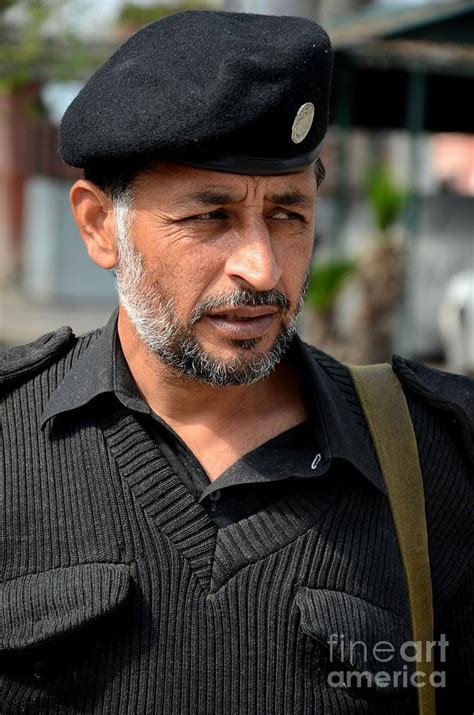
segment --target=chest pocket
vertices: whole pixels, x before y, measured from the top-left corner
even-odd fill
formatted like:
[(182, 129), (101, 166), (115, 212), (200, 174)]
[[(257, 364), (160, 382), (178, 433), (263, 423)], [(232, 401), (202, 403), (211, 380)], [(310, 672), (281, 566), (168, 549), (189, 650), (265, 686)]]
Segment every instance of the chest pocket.
[(125, 601), (129, 588), (129, 572), (123, 564), (95, 563), (56, 569), (16, 578), (0, 586), (0, 652), (30, 648), (72, 632), (85, 626), (118, 607)]
[(328, 687), (343, 689), (351, 698), (368, 700), (379, 699), (386, 701), (392, 698), (406, 699), (407, 705), (405, 712), (412, 712), (408, 705), (416, 712), (416, 692), (410, 681), (414, 668), (411, 659), (414, 649), (409, 646), (411, 635), (410, 624), (394, 612), (345, 592), (325, 589), (300, 588), (296, 597), (296, 603), (300, 611), (302, 631), (319, 645), (319, 661), (324, 660), (323, 675)]
[[(122, 618), (122, 609), (129, 593), (130, 575), (125, 564), (93, 563), (50, 570), (19, 577), (0, 585), (0, 699), (5, 713), (15, 712), (19, 702), (46, 708), (52, 705), (50, 697), (54, 698), (55, 706), (71, 697), (76, 697), (84, 691), (80, 669), (99, 661), (100, 652), (97, 647), (101, 639), (119, 637)], [(54, 682), (54, 695), (48, 692)], [(120, 608), (120, 615), (114, 615)]]

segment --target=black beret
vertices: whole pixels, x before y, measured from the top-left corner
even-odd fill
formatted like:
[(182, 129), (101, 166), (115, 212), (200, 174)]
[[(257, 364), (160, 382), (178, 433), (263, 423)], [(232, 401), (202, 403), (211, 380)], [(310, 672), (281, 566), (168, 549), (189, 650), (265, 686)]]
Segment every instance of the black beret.
[(146, 26), (131, 37), (94, 73), (66, 111), (60, 127), (60, 153), (65, 162), (79, 168), (128, 161), (165, 160), (223, 171), (254, 174), (275, 174), (301, 170), (316, 160), (327, 128), (332, 62), (331, 44), (326, 33), (316, 22), (301, 18), (209, 11), (189, 11), (172, 15)]

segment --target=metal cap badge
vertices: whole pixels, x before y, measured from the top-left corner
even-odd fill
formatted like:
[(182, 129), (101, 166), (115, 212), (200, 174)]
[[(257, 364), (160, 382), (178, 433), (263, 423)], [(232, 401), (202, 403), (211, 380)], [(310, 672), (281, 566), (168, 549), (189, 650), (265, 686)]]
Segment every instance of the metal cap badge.
[(307, 102), (299, 108), (294, 120), (292, 127), (291, 139), (296, 144), (300, 143), (304, 140), (311, 128), (313, 121), (315, 112), (315, 108), (313, 102)]

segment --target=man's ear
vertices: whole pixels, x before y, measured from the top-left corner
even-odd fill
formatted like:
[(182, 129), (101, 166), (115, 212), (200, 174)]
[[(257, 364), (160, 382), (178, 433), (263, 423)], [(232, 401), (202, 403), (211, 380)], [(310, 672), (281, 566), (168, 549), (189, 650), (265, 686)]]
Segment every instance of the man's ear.
[(91, 260), (104, 269), (111, 269), (116, 266), (118, 254), (116, 247), (114, 215), (111, 201), (101, 189), (90, 181), (81, 179), (75, 182), (70, 191), (70, 203), (74, 218)]

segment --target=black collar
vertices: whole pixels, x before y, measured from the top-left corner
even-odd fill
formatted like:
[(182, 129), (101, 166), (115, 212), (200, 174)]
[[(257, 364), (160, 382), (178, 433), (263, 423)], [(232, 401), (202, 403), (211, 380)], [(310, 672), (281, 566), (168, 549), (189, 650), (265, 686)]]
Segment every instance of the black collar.
[[(299, 337), (295, 336), (288, 353), (300, 368), (311, 417), (311, 422), (321, 458), (314, 472), (315, 476), (326, 472), (334, 458), (348, 461), (375, 486), (386, 495), (387, 491), (368, 432), (347, 371), (343, 365), (324, 353), (304, 343)], [(125, 406), (148, 415), (151, 410), (138, 392), (121, 350), (116, 327), (118, 308), (87, 351), (83, 353), (51, 396), (41, 416), (41, 426), (57, 415), (77, 410), (103, 394), (114, 393)]]

